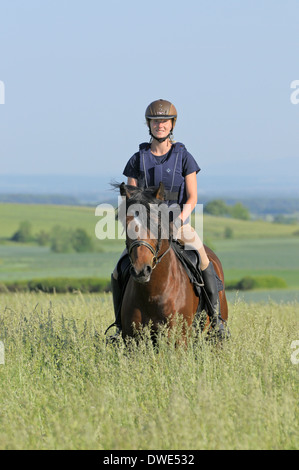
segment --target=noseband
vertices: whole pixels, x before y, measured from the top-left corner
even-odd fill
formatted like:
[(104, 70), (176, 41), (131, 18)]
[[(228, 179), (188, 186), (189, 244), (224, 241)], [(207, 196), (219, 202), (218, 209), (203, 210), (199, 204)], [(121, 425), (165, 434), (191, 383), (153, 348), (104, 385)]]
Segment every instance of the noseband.
[(152, 269), (154, 269), (157, 265), (168, 252), (170, 250), (171, 246), (171, 240), (170, 238), (169, 245), (169, 246), (166, 251), (159, 256), (158, 256), (161, 246), (161, 239), (159, 239), (156, 250), (151, 244), (143, 240), (134, 240), (128, 248), (128, 243), (126, 243), (131, 264), (132, 264), (131, 253), (134, 247), (139, 246), (144, 246), (150, 250), (153, 255), (152, 262)]

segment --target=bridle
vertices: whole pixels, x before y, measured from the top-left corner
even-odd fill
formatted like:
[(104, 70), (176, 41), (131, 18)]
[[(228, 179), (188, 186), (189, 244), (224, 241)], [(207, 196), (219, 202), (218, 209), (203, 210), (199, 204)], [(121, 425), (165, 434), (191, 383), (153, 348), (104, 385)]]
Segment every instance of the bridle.
[(158, 243), (156, 249), (149, 243), (143, 240), (136, 240), (131, 243), (129, 247), (127, 242), (126, 240), (126, 244), (131, 264), (132, 266), (133, 264), (131, 257), (131, 253), (134, 247), (143, 246), (144, 246), (150, 250), (153, 255), (152, 262), (152, 269), (156, 269), (155, 268), (159, 262), (160, 263), (164, 256), (168, 253), (171, 248), (171, 238), (169, 241), (169, 246), (159, 257), (158, 255), (161, 248), (161, 238), (159, 237)]
[(151, 266), (152, 270), (160, 263), (165, 255), (170, 251), (172, 244), (172, 235), (170, 236), (169, 241), (169, 246), (163, 253), (159, 255), (161, 249), (162, 241), (162, 237), (161, 233), (162, 231), (161, 227), (161, 223), (159, 220), (158, 227), (158, 232), (157, 245), (155, 249), (151, 244), (146, 241), (142, 239), (138, 239), (133, 241), (129, 245), (128, 241), (128, 237), (126, 237), (126, 246), (128, 253), (131, 266), (133, 266), (133, 262), (131, 256), (132, 249), (136, 247), (144, 246), (151, 251), (153, 257), (151, 262)]

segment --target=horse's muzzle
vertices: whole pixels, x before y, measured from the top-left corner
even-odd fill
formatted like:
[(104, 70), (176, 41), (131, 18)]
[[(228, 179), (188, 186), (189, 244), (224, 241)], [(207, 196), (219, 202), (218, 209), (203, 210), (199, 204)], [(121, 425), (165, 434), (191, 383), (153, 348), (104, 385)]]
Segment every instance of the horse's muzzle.
[(135, 267), (132, 264), (130, 271), (130, 273), (134, 280), (140, 283), (144, 283), (149, 282), (151, 275), (152, 271), (152, 267), (149, 265), (145, 265), (141, 270), (137, 271)]

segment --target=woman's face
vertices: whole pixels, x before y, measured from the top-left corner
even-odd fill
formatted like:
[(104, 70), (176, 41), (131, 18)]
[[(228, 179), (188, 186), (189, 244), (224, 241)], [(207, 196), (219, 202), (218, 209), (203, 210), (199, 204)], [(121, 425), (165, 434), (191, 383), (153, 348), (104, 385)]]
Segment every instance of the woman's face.
[(150, 125), (151, 131), (154, 136), (158, 138), (163, 138), (167, 136), (168, 136), (172, 129), (172, 120), (170, 119), (167, 120), (163, 119), (151, 119), (150, 121)]

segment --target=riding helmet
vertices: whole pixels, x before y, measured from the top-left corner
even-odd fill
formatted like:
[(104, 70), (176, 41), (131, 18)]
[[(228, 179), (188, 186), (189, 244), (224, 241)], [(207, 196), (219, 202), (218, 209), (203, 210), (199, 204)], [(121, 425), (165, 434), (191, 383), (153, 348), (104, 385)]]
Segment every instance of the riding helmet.
[(173, 121), (173, 128), (174, 128), (177, 118), (177, 111), (174, 105), (170, 102), (166, 100), (160, 99), (150, 103), (145, 112), (145, 117), (148, 125), (149, 127), (149, 119), (172, 119)]

